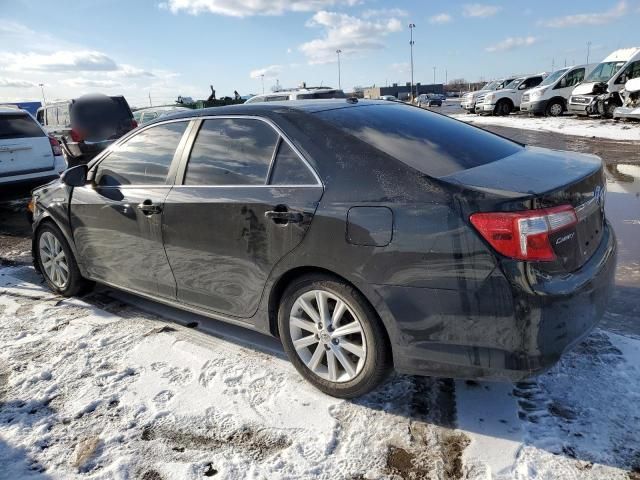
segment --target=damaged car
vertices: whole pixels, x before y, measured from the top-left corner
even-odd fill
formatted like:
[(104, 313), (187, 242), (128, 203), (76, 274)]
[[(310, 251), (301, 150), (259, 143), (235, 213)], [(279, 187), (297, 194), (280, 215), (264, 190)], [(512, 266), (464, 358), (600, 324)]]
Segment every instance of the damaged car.
[(623, 100), (623, 105), (615, 109), (612, 116), (617, 119), (629, 119), (640, 120), (640, 78), (635, 78), (626, 82), (624, 90), (622, 90), (620, 94)]
[(575, 87), (570, 97), (568, 111), (573, 114), (584, 116), (594, 115), (608, 118), (612, 117), (615, 109), (624, 105), (619, 92), (624, 88), (625, 83), (629, 80), (640, 77), (640, 47), (635, 47), (616, 50), (604, 59), (586, 78), (584, 82)]
[(408, 374), (475, 379), (517, 380), (545, 371), (592, 330), (602, 317), (613, 286), (617, 251), (615, 236), (604, 209), (606, 187), (602, 161), (596, 156), (528, 147), (449, 117), (398, 102), (338, 99), (257, 103), (182, 112), (152, 122), (126, 135), (88, 164), (71, 168), (57, 181), (34, 191), (33, 253), (36, 266), (53, 292), (67, 297), (85, 292), (96, 282), (172, 306), (278, 337), (291, 362), (303, 377), (325, 393), (342, 398), (358, 397), (377, 387), (392, 369)]

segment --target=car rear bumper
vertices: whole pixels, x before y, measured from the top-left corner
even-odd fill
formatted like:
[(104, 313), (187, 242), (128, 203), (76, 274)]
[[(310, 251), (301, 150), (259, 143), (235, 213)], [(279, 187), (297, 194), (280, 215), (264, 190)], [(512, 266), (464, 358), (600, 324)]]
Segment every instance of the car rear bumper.
[(74, 166), (83, 163), (87, 163), (114, 142), (114, 140), (104, 140), (106, 141), (90, 142), (87, 141), (83, 142), (68, 142), (65, 144), (70, 155), (70, 166)]
[(381, 285), (376, 288), (394, 319), (397, 330), (392, 337), (395, 370), (409, 374), (474, 379), (515, 381), (540, 373), (553, 366), (563, 353), (581, 341), (597, 324), (603, 315), (613, 288), (617, 252), (615, 235), (608, 225), (600, 245), (590, 260), (577, 271), (561, 278), (546, 279), (525, 289), (516, 289), (497, 268), (476, 291), (442, 290)]

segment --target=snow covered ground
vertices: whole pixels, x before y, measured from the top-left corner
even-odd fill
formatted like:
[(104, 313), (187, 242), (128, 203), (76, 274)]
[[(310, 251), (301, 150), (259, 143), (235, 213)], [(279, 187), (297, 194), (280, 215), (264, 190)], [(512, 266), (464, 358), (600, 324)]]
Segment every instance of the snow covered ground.
[(0, 267), (0, 478), (185, 479), (205, 478), (250, 479), (449, 479), (639, 479), (640, 458), (640, 340), (598, 331), (550, 372), (531, 382), (516, 385), (461, 382), (395, 375), (379, 390), (357, 401), (341, 401), (322, 394), (305, 383), (286, 360), (277, 340), (104, 289), (80, 299), (64, 299), (50, 293), (30, 266)]
[(532, 117), (516, 114), (502, 117), (490, 116), (484, 116), (462, 113), (453, 113), (451, 117), (479, 126), (486, 125), (493, 125), (531, 130), (547, 131), (576, 136), (635, 141), (640, 141), (640, 122), (616, 122), (612, 120), (588, 118), (578, 118), (569, 116), (557, 117)]

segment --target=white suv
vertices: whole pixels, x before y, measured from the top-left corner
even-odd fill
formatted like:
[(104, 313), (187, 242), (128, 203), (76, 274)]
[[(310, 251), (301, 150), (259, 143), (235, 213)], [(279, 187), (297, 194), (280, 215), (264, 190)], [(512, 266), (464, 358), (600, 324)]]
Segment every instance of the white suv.
[(507, 115), (513, 111), (519, 109), (523, 93), (528, 90), (541, 84), (547, 74), (539, 74), (523, 76), (516, 78), (502, 89), (494, 92), (487, 93), (482, 100), (479, 97), (476, 106), (476, 113), (482, 114), (499, 115)]
[(508, 77), (506, 78), (492, 81), (483, 86), (481, 90), (465, 93), (461, 98), (461, 108), (465, 109), (469, 113), (475, 113), (476, 103), (479, 97), (483, 97), (486, 93), (504, 88), (508, 84), (516, 77)]
[(49, 180), (55, 178), (67, 168), (60, 145), (57, 140), (47, 135), (43, 129), (30, 114), (25, 111), (14, 108), (0, 108), (0, 185), (24, 183), (44, 183)]

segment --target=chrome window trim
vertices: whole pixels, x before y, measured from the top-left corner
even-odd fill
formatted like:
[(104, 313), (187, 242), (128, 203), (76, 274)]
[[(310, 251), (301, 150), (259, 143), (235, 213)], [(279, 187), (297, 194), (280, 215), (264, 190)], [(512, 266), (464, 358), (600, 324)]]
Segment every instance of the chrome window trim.
[[(207, 115), (209, 116), (194, 117), (194, 119), (205, 121), (205, 120), (222, 119), (245, 119), (258, 120), (264, 122), (274, 129), (280, 138), (276, 143), (276, 147), (279, 147), (280, 139), (284, 140), (313, 175), (317, 183), (310, 186), (323, 187), (323, 185), (318, 174), (308, 161), (283, 131), (271, 120), (267, 118), (254, 115)], [(176, 187), (184, 186), (192, 188), (197, 187), (265, 187), (274, 187), (274, 185), (251, 185), (249, 184), (245, 185), (241, 184), (235, 185), (208, 185), (192, 186), (181, 184), (175, 184)], [(274, 155), (272, 155), (271, 163), (268, 170), (269, 173), (273, 167), (273, 162), (275, 162), (276, 150), (274, 146)], [(192, 146), (197, 142), (197, 134)], [(265, 182), (269, 180), (267, 176)], [(191, 153), (189, 151), (189, 160)]]
[[(274, 122), (267, 118), (253, 115), (208, 115), (206, 116), (197, 116), (183, 117), (176, 119), (170, 119), (157, 122), (150, 125), (145, 125), (134, 130), (112, 144), (94, 160), (90, 162), (89, 169), (93, 170), (117, 148), (129, 139), (150, 128), (165, 124), (181, 122), (185, 122), (189, 123), (193, 121), (213, 119), (252, 119), (261, 121), (266, 123), (274, 129), (279, 136), (276, 147), (279, 147), (281, 141), (285, 141), (315, 178), (317, 183), (316, 184), (294, 185), (273, 185), (269, 184), (255, 185), (248, 184), (226, 185), (189, 185), (179, 184), (174, 181), (173, 188), (187, 187), (194, 188), (295, 188), (324, 187), (316, 171), (304, 156), (283, 131)], [(103, 187), (98, 188), (149, 188), (163, 186), (158, 184), (146, 185), (137, 185), (127, 185)], [(272, 157), (268, 172), (271, 172), (274, 164), (278, 149), (274, 147), (274, 153)], [(183, 135), (187, 134), (188, 125)], [(268, 175), (265, 181), (269, 180)], [(195, 140), (191, 147), (195, 144)]]

